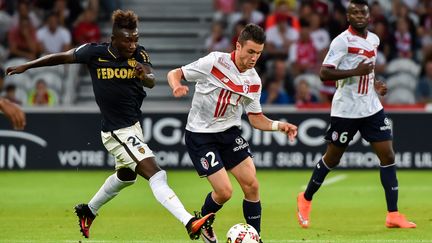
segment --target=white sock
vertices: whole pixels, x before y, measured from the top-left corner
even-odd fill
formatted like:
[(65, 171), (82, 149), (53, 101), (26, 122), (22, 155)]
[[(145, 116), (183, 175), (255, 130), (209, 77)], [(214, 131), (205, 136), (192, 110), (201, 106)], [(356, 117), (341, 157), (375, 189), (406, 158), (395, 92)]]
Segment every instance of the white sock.
[(162, 170), (153, 175), (149, 180), (149, 184), (156, 199), (172, 214), (180, 221), (185, 225), (186, 225), (193, 216), (188, 212), (185, 209), (183, 205), (178, 198), (172, 189), (168, 186), (167, 182), (167, 178), (166, 171)]
[(122, 189), (135, 183), (136, 180), (130, 181), (122, 181), (117, 177), (116, 173), (115, 173), (108, 177), (102, 186), (99, 190), (93, 197), (88, 204), (89, 207), (95, 216), (96, 215), (99, 209), (106, 203), (116, 196)]

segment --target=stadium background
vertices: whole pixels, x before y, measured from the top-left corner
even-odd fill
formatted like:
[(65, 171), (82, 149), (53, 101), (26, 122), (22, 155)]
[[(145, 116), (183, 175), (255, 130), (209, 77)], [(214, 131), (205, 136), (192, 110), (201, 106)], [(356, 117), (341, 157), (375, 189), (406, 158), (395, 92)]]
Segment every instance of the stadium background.
[[(333, 1), (313, 0), (309, 1), (279, 0), (275, 1), (163, 0), (123, 1), (109, 0), (65, 1), (22, 0), (18, 1), (0, 1), (0, 56), (2, 69), (52, 52), (66, 50), (86, 42), (109, 42), (111, 30), (110, 14), (115, 8), (132, 9), (139, 15), (140, 43), (148, 50), (157, 78), (157, 86), (149, 91), (142, 108), (145, 114), (143, 121), (146, 141), (157, 153), (161, 165), (167, 168), (190, 168), (191, 164), (185, 150), (182, 135), (191, 96), (178, 100), (173, 98), (165, 76), (169, 70), (186, 64), (213, 50), (232, 51), (238, 28), (248, 22), (255, 22), (266, 29), (268, 39), (265, 51), (257, 68), (263, 81), (264, 90), (262, 100), (264, 111), (272, 117), (285, 119), (299, 125), (299, 136), (295, 143), (290, 144), (279, 134), (253, 131), (245, 121), (244, 134), (249, 139), (255, 152), (257, 166), (263, 168), (310, 168), (326, 149), (322, 137), (328, 127), (330, 102), (334, 87), (333, 82), (321, 82), (317, 74), (331, 39), (346, 28), (345, 8), (348, 1)], [(25, 73), (4, 78), (2, 95), (23, 106), (28, 115), (28, 126), (24, 132), (13, 132), (4, 117), (0, 117), (0, 169), (41, 169), (112, 168), (112, 162), (99, 141), (99, 124), (98, 109), (94, 100), (90, 77), (85, 67), (79, 64), (33, 69)], [(432, 9), (430, 1), (403, 0), (397, 1), (370, 1), (371, 15), (370, 29), (376, 32), (381, 39), (376, 70), (377, 77), (387, 83), (390, 91), (382, 100), (392, 121), (398, 165), (402, 168), (432, 168), (431, 146), (428, 140), (432, 133), (428, 126), (432, 120), (431, 108), (432, 92)], [(373, 168), (378, 166), (376, 157), (364, 141), (356, 139), (343, 160), (342, 168)], [(37, 100), (36, 85), (42, 79), (46, 84), (45, 99)], [(45, 26), (49, 24), (54, 31), (50, 35)], [(37, 144), (34, 139), (44, 141)], [(193, 92), (193, 84), (189, 83), (190, 88)]]

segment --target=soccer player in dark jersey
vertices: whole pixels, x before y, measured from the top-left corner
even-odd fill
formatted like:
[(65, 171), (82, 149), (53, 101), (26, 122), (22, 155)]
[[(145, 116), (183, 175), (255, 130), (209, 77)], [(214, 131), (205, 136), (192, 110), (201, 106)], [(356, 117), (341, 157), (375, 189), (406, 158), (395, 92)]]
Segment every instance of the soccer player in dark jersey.
[(105, 182), (88, 204), (80, 204), (75, 207), (82, 233), (87, 239), (89, 235), (89, 229), (99, 210), (104, 204), (113, 198), (124, 188), (135, 183), (138, 174), (148, 180), (153, 193), (157, 200), (179, 220), (184, 224), (191, 239), (198, 239), (202, 230), (211, 227), (215, 215), (210, 213), (202, 217), (198, 215), (193, 216), (187, 212), (178, 198), (168, 185), (166, 172), (160, 168), (155, 161), (153, 152), (143, 141), (143, 134), (140, 122), (142, 115), (140, 108), (146, 94), (144, 87), (151, 88), (156, 84), (148, 54), (145, 49), (138, 44), (137, 15), (131, 11), (116, 10), (112, 16), (113, 22), (111, 43), (97, 44), (85, 44), (65, 52), (48, 55), (16, 67), (10, 67), (6, 70), (9, 75), (21, 73), (31, 68), (70, 63), (82, 63), (87, 64), (92, 80), (95, 98), (102, 114), (102, 127), (101, 135), (104, 146), (116, 158), (116, 173), (108, 177)]

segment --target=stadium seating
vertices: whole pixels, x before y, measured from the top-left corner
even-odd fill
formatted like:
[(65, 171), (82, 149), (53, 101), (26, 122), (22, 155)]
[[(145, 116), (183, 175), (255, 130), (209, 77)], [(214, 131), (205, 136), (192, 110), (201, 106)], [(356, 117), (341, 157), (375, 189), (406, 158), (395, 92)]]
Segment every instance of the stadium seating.
[(36, 82), (41, 79), (45, 81), (47, 85), (47, 87), (54, 90), (58, 93), (62, 92), (62, 88), (63, 84), (62, 79), (57, 73), (53, 72), (42, 72), (33, 76), (31, 82), (28, 83), (27, 89), (29, 90), (35, 87)]

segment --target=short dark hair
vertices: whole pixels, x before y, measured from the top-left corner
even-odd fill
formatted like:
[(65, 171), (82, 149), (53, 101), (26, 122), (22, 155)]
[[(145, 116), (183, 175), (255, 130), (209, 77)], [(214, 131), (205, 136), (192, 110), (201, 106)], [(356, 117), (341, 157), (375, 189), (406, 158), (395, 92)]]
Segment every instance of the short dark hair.
[(266, 39), (266, 36), (264, 30), (259, 26), (255, 24), (250, 23), (245, 26), (245, 27), (241, 32), (238, 39), (238, 41), (242, 46), (246, 41), (250, 40), (258, 44), (264, 44)]
[(350, 3), (364, 5), (369, 6), (367, 0), (351, 0)]
[(113, 26), (113, 30), (117, 28), (118, 29), (127, 29), (131, 30), (137, 28), (138, 17), (133, 11), (129, 10), (124, 11), (119, 9), (115, 11), (114, 11), (112, 15)]

